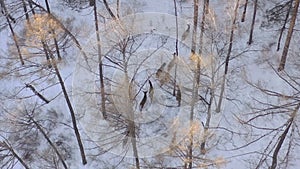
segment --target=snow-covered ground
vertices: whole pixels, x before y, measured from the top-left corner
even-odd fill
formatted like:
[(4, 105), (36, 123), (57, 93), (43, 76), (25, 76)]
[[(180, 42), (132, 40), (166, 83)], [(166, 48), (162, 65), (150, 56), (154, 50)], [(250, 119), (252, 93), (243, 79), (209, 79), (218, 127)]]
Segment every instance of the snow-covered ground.
[[(265, 27), (266, 11), (276, 5), (275, 0), (259, 2), (252, 45), (247, 44), (253, 12), (253, 2), (249, 1), (245, 22), (240, 21), (244, 6), (244, 0), (240, 1), (228, 74), (226, 80), (225, 93), (220, 113), (216, 112), (224, 69), (224, 63), (228, 48), (235, 0), (211, 0), (209, 4), (210, 9), (206, 19), (208, 23), (204, 33), (199, 95), (194, 108), (194, 124), (189, 124), (193, 91), (195, 63), (190, 53), (192, 42), (193, 0), (176, 1), (178, 17), (174, 15), (174, 0), (121, 0), (119, 20), (106, 19), (109, 15), (102, 1), (97, 3), (100, 22), (101, 51), (103, 55), (107, 111), (109, 115), (108, 120), (104, 120), (100, 110), (101, 104), (96, 35), (94, 27), (93, 9), (86, 4), (84, 9), (75, 10), (67, 7), (63, 2), (54, 0), (50, 2), (52, 13), (61, 20), (70, 21), (68, 27), (82, 45), (81, 52), (71, 40), (66, 43), (72, 45), (63, 52), (64, 58), (58, 65), (76, 113), (87, 157), (88, 165), (82, 165), (76, 140), (71, 125), (68, 108), (53, 70), (42, 68), (43, 64), (25, 62), (33, 67), (15, 70), (21, 66), (16, 59), (8, 59), (12, 57), (17, 58), (14, 45), (8, 27), (0, 30), (1, 40), (0, 45), (1, 71), (10, 70), (16, 72), (8, 74), (1, 73), (1, 134), (3, 140), (7, 140), (31, 168), (42, 168), (51, 163), (48, 168), (53, 168), (51, 160), (37, 161), (35, 159), (51, 158), (50, 152), (51, 148), (40, 133), (26, 128), (26, 133), (19, 132), (23, 126), (16, 126), (11, 122), (26, 120), (33, 109), (36, 111), (31, 115), (45, 127), (48, 135), (64, 155), (65, 160), (70, 168), (87, 168), (135, 168), (134, 150), (131, 138), (128, 138), (128, 121), (134, 120), (136, 127), (136, 144), (139, 155), (141, 168), (160, 168), (173, 167), (182, 168), (186, 157), (191, 125), (194, 138), (194, 168), (221, 168), (228, 169), (243, 168), (266, 168), (271, 165), (273, 152), (287, 126), (290, 115), (297, 105), (298, 81), (297, 41), (299, 34), (296, 30), (291, 45), (285, 72), (277, 72), (282, 50), (276, 52), (276, 47), (280, 26)], [(292, 127), (278, 154), (278, 168), (298, 169), (300, 165), (299, 146), (298, 117), (295, 116)], [(207, 119), (208, 105), (212, 89), (215, 91), (211, 108), (212, 114), (208, 132), (204, 134), (204, 125)], [(41, 94), (52, 101), (47, 105), (29, 89), (24, 86), (30, 82)], [(24, 16), (15, 26), (18, 36), (23, 34)], [(201, 155), (200, 144), (204, 135), (207, 136), (206, 153)], [(34, 59), (28, 53), (39, 50), (31, 46), (28, 52), (25, 46), (22, 51), (29, 60)], [(174, 83), (177, 84), (175, 92), (181, 91), (181, 106), (173, 95)], [(166, 62), (164, 80), (157, 75), (157, 70)], [(147, 92), (148, 97), (143, 109), (138, 108), (144, 96), (143, 91)], [(109, 1), (109, 4), (115, 14), (117, 8), (116, 1)], [(153, 83), (154, 95), (151, 101), (149, 80)], [(178, 36), (178, 58), (174, 59), (173, 55), (176, 51), (176, 40)], [(37, 136), (32, 145), (25, 141), (34, 136)], [(199, 19), (202, 15), (202, 0), (199, 9)], [(26, 152), (32, 153), (31, 158), (26, 158)], [(1, 16), (1, 25), (5, 24), (5, 18)], [(197, 38), (197, 52), (199, 47), (199, 32)], [(170, 66), (173, 60), (177, 62), (177, 66)], [(292, 87), (282, 78), (287, 78), (289, 83), (297, 87)], [(189, 33), (185, 38), (181, 37), (185, 32)], [(283, 47), (286, 33), (281, 41)], [(282, 95), (273, 96), (275, 91)], [(43, 7), (45, 1), (38, 1)], [(82, 55), (82, 51), (86, 53), (87, 59)], [(19, 163), (14, 168), (22, 168)], [(23, 133), (17, 138), (18, 132)], [(189, 23), (190, 30), (186, 31)], [(15, 15), (20, 16), (20, 11)]]

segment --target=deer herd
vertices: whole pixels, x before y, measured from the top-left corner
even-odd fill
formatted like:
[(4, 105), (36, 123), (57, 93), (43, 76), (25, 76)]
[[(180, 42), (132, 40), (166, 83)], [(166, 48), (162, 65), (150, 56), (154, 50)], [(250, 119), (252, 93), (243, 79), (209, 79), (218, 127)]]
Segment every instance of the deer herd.
[[(152, 104), (154, 100), (155, 92), (156, 89), (166, 86), (165, 90), (169, 90), (173, 88), (173, 92), (168, 91), (170, 92), (167, 93), (172, 93), (172, 94), (176, 99), (178, 108), (179, 107), (181, 106), (181, 94), (180, 85), (177, 84), (176, 79), (173, 78), (170, 73), (171, 69), (175, 66), (175, 64), (177, 61), (177, 57), (175, 53), (173, 54), (173, 58), (168, 64), (168, 65), (164, 62), (156, 71), (154, 80), (157, 82), (158, 82), (159, 85), (153, 85), (152, 81), (149, 78), (148, 81), (149, 86), (147, 91), (143, 91), (143, 97), (139, 104), (139, 110), (142, 111), (146, 104), (149, 99), (151, 104)], [(164, 67), (168, 66), (167, 67), (167, 68)]]

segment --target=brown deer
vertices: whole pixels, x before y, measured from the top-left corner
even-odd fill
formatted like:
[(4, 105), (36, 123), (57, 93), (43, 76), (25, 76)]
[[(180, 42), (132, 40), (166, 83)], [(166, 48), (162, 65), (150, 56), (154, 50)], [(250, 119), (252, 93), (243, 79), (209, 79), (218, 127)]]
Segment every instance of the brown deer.
[(144, 95), (144, 96), (141, 102), (140, 103), (139, 108), (141, 112), (147, 100), (147, 92), (149, 91), (143, 91)]
[(149, 79), (149, 86), (150, 84), (149, 91), (149, 96), (152, 104), (154, 93), (154, 89), (151, 81)]

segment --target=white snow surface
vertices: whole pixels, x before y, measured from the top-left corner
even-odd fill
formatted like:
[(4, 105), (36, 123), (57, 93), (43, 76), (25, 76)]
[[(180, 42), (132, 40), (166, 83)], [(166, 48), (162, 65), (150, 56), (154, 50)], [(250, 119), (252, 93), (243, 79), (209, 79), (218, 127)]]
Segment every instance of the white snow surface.
[[(104, 58), (102, 63), (111, 65), (104, 67), (105, 75), (108, 81), (106, 88), (108, 94), (113, 94), (108, 98), (114, 101), (113, 108), (125, 116), (133, 111), (139, 128), (137, 141), (137, 145), (141, 159), (141, 166), (145, 166), (151, 162), (160, 168), (159, 161), (168, 167), (182, 166), (183, 162), (179, 157), (165, 156), (159, 156), (169, 150), (175, 134), (177, 138), (176, 143), (183, 144), (189, 131), (189, 118), (193, 81), (193, 64), (190, 59), (193, 7), (193, 0), (183, 0), (177, 1), (178, 13), (178, 31), (179, 45), (178, 80), (182, 90), (182, 107), (176, 107), (177, 101), (169, 92), (170, 86), (162, 86), (155, 76), (155, 72), (164, 62), (169, 63), (175, 50), (176, 29), (173, 0), (121, 0), (120, 20), (114, 21), (107, 19), (104, 23), (100, 23), (100, 29), (102, 53), (118, 59), (122, 57), (114, 45), (125, 37), (136, 37), (136, 44), (142, 43), (128, 61), (128, 71), (129, 79), (134, 79), (136, 96), (132, 107), (128, 107), (128, 94), (126, 90), (127, 82), (123, 71), (114, 69), (108, 59)], [(224, 158), (225, 164), (207, 166), (207, 168), (242, 169), (255, 168), (265, 148), (285, 130), (283, 126), (277, 137), (272, 134), (252, 144), (251, 141), (268, 132), (242, 124), (241, 120), (251, 118), (254, 111), (253, 107), (260, 108), (265, 106), (260, 105), (257, 101), (274, 105), (280, 105), (288, 101), (286, 98), (267, 96), (249, 84), (254, 84), (266, 89), (289, 95), (297, 92), (276, 74), (276, 70), (279, 63), (282, 50), (276, 52), (276, 44), (280, 27), (264, 28), (260, 26), (265, 19), (264, 12), (272, 6), (267, 2), (259, 2), (259, 9), (257, 15), (252, 45), (247, 45), (253, 9), (252, 1), (249, 1), (245, 23), (239, 22), (245, 1), (241, 0), (234, 38), (232, 59), (229, 64), (229, 72), (227, 77), (225, 94), (220, 114), (215, 112), (216, 105), (220, 91), (220, 86), (224, 64), (220, 67), (220, 71), (216, 75), (216, 95), (213, 105), (210, 135), (207, 154), (203, 155), (199, 153), (199, 147), (195, 147), (195, 153), (199, 158), (215, 160)], [(72, 154), (66, 161), (71, 169), (134, 168), (135, 162), (130, 140), (123, 146), (124, 135), (113, 124), (122, 122), (111, 123), (104, 120), (100, 111), (100, 105), (97, 48), (97, 43), (95, 38), (93, 9), (90, 7), (77, 12), (62, 5), (60, 1), (52, 0), (51, 5), (52, 12), (61, 19), (71, 19), (77, 37), (88, 57), (86, 61), (78, 49), (69, 49), (63, 61), (59, 63), (59, 67), (78, 117), (79, 126), (87, 156), (88, 164), (82, 166), (78, 148), (72, 129), (65, 125), (60, 125), (49, 133), (51, 139), (56, 140), (63, 134)], [(221, 44), (229, 39), (234, 0), (210, 0), (210, 11), (215, 17), (212, 21), (212, 27), (204, 40), (205, 51), (202, 56), (205, 75), (203, 84), (210, 85), (210, 78), (212, 73), (225, 59), (226, 54), (221, 53), (217, 56), (215, 47), (207, 37), (213, 35), (217, 43), (227, 51), (228, 44)], [(42, 102), (35, 97), (23, 100), (15, 98), (28, 96), (33, 94), (29, 89), (22, 90), (25, 84), (36, 78), (36, 76), (21, 78), (13, 77), (1, 80), (1, 107), (10, 110), (17, 110), (28, 103)], [(71, 126), (69, 112), (58, 84), (42, 91), (42, 94), (48, 98), (56, 98), (40, 109), (49, 110), (53, 109), (62, 114), (59, 120)], [(295, 31), (285, 71), (296, 77), (298, 76), (297, 59), (299, 33)], [(285, 114), (255, 120), (252, 124), (265, 128), (278, 127), (287, 122), (289, 116)], [(8, 29), (1, 30), (1, 44), (0, 57), (9, 57), (9, 47), (7, 43), (14, 44)], [(149, 91), (148, 79), (153, 82), (155, 92), (153, 100), (150, 104), (150, 98), (141, 112), (138, 107), (144, 91)], [(205, 123), (207, 117), (206, 108), (198, 104), (195, 114), (195, 119), (199, 124), (199, 131), (196, 135), (203, 135), (203, 127), (201, 122)], [(291, 150), (288, 169), (297, 169), (300, 165), (299, 147), (296, 143)], [(98, 2), (98, 14), (109, 17), (103, 4)], [(184, 41), (180, 41), (181, 36), (187, 28), (187, 24), (191, 24), (190, 34)], [(36, 85), (37, 89), (43, 89), (51, 83), (45, 82)], [(286, 153), (289, 142), (285, 142), (280, 155)], [(109, 1), (114, 13), (116, 10), (116, 2)], [(44, 149), (48, 143), (43, 140), (39, 148)], [(2, 121), (8, 116), (1, 110)], [(199, 9), (199, 17), (202, 12), (202, 0)], [(18, 97), (6, 98), (16, 93)], [(36, 162), (29, 166), (37, 168)], [(14, 168), (22, 168), (19, 163)], [(295, 141), (299, 140), (299, 135), (288, 137), (298, 137)], [(43, 119), (43, 114), (36, 117)], [(299, 121), (296, 115), (295, 124)], [(175, 73), (173, 68), (169, 74)], [(199, 92), (205, 96), (205, 91)], [(212, 163), (208, 160), (202, 163)], [(278, 75), (285, 75), (281, 71)], [(270, 157), (267, 162), (270, 166)], [(7, 124), (2, 123), (1, 128)], [(119, 82), (115, 85), (112, 81)]]

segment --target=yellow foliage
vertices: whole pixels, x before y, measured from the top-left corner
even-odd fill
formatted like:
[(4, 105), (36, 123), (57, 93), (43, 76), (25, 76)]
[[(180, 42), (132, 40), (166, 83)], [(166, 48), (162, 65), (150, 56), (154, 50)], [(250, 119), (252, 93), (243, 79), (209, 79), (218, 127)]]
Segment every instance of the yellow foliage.
[(40, 41), (46, 41), (53, 38), (54, 37), (59, 33), (63, 31), (62, 30), (55, 20), (54, 20), (47, 14), (37, 14), (30, 20), (31, 22), (26, 24), (26, 35), (29, 40), (35, 42), (35, 41), (39, 42), (37, 43), (38, 45)]
[(191, 53), (190, 58), (190, 60), (194, 63), (198, 63), (198, 60), (201, 64), (201, 57), (196, 53)]

